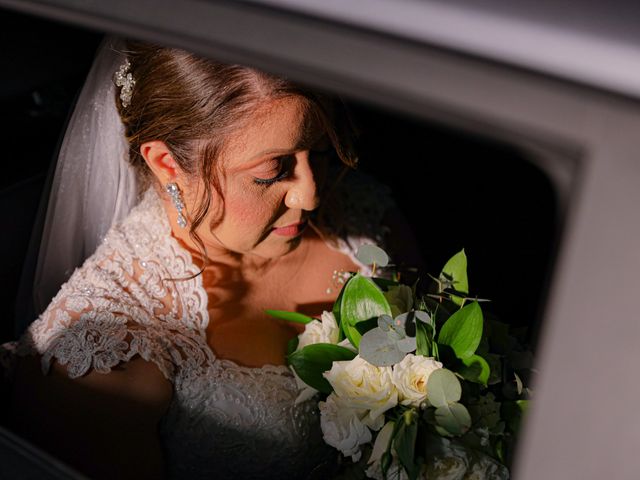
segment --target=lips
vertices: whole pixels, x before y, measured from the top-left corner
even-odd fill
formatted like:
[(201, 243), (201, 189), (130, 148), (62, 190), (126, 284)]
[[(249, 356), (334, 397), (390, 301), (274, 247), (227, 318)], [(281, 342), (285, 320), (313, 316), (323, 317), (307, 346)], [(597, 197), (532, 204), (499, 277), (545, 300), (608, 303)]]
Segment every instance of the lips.
[(300, 234), (304, 229), (307, 225), (308, 221), (304, 221), (281, 227), (273, 227), (273, 233), (283, 236), (294, 236)]

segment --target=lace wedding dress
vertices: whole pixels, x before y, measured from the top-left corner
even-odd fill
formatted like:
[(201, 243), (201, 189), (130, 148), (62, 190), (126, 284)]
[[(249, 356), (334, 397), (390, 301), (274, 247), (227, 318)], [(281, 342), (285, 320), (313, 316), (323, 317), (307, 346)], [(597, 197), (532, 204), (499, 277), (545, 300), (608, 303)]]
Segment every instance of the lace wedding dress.
[[(121, 362), (126, 362), (136, 355), (154, 363), (173, 385), (174, 394), (170, 407), (160, 425), (160, 434), (170, 478), (288, 478), (328, 478), (336, 463), (337, 451), (323, 443), (315, 398), (296, 404), (297, 390), (295, 378), (287, 366), (246, 367), (229, 360), (217, 358), (207, 343), (205, 331), (208, 323), (207, 296), (200, 276), (184, 281), (169, 281), (165, 279), (186, 278), (198, 272), (188, 252), (172, 237), (169, 223), (157, 193), (151, 188), (124, 221), (112, 227), (97, 250), (71, 277), (44, 312), (29, 328), (20, 340), (0, 347), (0, 356), (8, 364), (19, 355), (40, 354), (45, 375), (54, 359), (66, 366), (71, 377), (80, 377), (92, 369), (105, 374)], [(314, 227), (322, 233), (329, 245), (347, 255), (366, 273), (372, 273), (354, 257), (356, 249), (362, 243), (381, 243), (386, 232), (381, 225), (382, 214), (393, 205), (388, 189), (354, 172), (349, 174), (331, 198), (327, 216), (314, 220)]]

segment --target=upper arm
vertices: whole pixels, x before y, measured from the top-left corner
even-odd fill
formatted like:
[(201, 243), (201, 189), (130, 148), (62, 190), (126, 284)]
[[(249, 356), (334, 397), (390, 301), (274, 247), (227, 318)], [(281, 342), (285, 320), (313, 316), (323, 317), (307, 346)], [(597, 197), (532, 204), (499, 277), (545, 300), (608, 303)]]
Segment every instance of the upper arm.
[(39, 356), (21, 357), (16, 370), (14, 388), (12, 394), (12, 424), (17, 431), (57, 457), (93, 478), (162, 478), (164, 469), (158, 432), (158, 423), (168, 407), (172, 396), (172, 386), (155, 364), (148, 362), (137, 356), (106, 374), (92, 370), (79, 378), (70, 378), (64, 366), (55, 361), (48, 376), (41, 373)]

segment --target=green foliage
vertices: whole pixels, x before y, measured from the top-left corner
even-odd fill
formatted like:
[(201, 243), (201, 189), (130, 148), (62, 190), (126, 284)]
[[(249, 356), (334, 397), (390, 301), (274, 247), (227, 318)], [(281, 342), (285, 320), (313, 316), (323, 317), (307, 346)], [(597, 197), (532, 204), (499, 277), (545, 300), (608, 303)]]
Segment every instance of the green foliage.
[(463, 435), (471, 426), (471, 417), (466, 407), (460, 403), (454, 402), (449, 404), (438, 407), (435, 412), (435, 419), (440, 429), (437, 429), (439, 432), (457, 436)]
[(332, 392), (332, 388), (328, 381), (323, 377), (323, 373), (330, 370), (334, 361), (339, 361), (352, 360), (357, 354), (346, 348), (336, 345), (324, 343), (318, 343), (305, 346), (300, 350), (294, 352), (287, 357), (289, 365), (293, 368), (299, 377), (308, 385), (319, 391), (327, 394)]
[(356, 254), (356, 258), (361, 262), (366, 265), (376, 265), (382, 267), (388, 266), (389, 258), (386, 252), (378, 246), (370, 244), (366, 244), (361, 246), (360, 246)]
[(478, 303), (474, 302), (457, 311), (447, 320), (440, 330), (437, 342), (442, 345), (446, 345), (452, 348), (458, 358), (462, 359), (466, 359), (472, 356), (478, 347), (482, 336), (483, 322), (482, 312)]
[(274, 317), (282, 319), (290, 322), (294, 322), (304, 324), (310, 323), (314, 319), (305, 315), (295, 312), (291, 312), (279, 310), (274, 310), (268, 309), (264, 312)]
[(451, 404), (460, 400), (462, 391), (460, 383), (454, 373), (444, 368), (433, 371), (429, 376), (427, 383), (427, 398), (431, 405), (437, 408)]
[[(440, 290), (441, 292), (447, 289), (455, 290), (457, 292), (462, 293), (465, 297), (469, 292), (469, 287), (467, 273), (467, 258), (464, 249), (463, 249), (448, 260), (441, 272), (439, 279), (441, 287)], [(462, 306), (464, 303), (464, 298), (456, 295), (452, 295), (451, 300), (456, 304)]]
[(458, 370), (458, 372), (464, 379), (481, 384), (485, 386), (487, 385), (490, 375), (491, 370), (487, 361), (481, 356), (475, 354), (461, 360), (465, 366)]
[(394, 319), (387, 315), (381, 315), (377, 321), (378, 327), (370, 330), (363, 335), (360, 341), (359, 350), (360, 356), (372, 364), (378, 366), (388, 366), (393, 365), (401, 361), (407, 353), (416, 350), (416, 338), (407, 336), (405, 326), (409, 318), (413, 314), (406, 313), (400, 315)]
[(384, 314), (391, 315), (391, 309), (383, 293), (380, 289), (371, 279), (356, 273), (346, 284), (343, 290), (340, 308), (340, 324), (343, 331), (346, 336), (353, 345), (358, 348), (360, 342), (361, 336), (360, 332), (355, 328), (356, 324)]
[(415, 461), (415, 447), (418, 430), (418, 425), (415, 418), (411, 418), (406, 422), (405, 417), (401, 417), (398, 421), (400, 424), (397, 432), (394, 438), (393, 443), (396, 452), (400, 463), (405, 469), (410, 480), (415, 480), (418, 476), (420, 468), (420, 464)]
[(379, 328), (374, 328), (363, 335), (359, 345), (359, 352), (361, 357), (371, 364), (378, 366), (388, 366), (393, 365), (401, 361), (407, 353), (400, 350), (397, 339), (393, 339), (389, 337), (389, 332), (386, 332)]

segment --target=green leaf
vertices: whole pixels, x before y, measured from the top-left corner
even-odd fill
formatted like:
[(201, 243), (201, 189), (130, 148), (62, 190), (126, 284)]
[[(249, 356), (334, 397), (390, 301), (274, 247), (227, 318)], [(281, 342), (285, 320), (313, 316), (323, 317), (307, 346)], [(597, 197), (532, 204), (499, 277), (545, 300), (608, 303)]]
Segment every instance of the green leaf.
[(431, 356), (433, 340), (433, 329), (431, 326), (421, 322), (416, 322), (416, 355)]
[(503, 402), (501, 412), (503, 418), (507, 421), (509, 428), (513, 433), (517, 434), (522, 419), (528, 410), (529, 406), (529, 400), (518, 400), (516, 401)]
[(343, 340), (345, 336), (343, 329), (341, 325), (341, 305), (343, 294), (347, 283), (344, 284), (333, 306), (332, 311), (336, 320), (337, 324), (339, 327), (339, 342)]
[(410, 480), (414, 480), (417, 478), (419, 471), (419, 465), (416, 465), (414, 460), (415, 448), (418, 426), (415, 420), (408, 424), (405, 423), (402, 417), (397, 421), (402, 422), (394, 439), (394, 447), (401, 465), (404, 466)]
[(458, 370), (458, 373), (462, 375), (467, 380), (487, 386), (491, 371), (488, 362), (482, 357), (478, 355), (471, 355), (471, 356), (462, 360), (464, 367)]
[(279, 310), (272, 310), (268, 309), (264, 312), (270, 315), (287, 321), (305, 324), (309, 323), (315, 319), (296, 312), (292, 312)]
[(346, 284), (343, 291), (340, 308), (341, 326), (346, 336), (352, 344), (357, 348), (359, 345), (361, 335), (355, 327), (356, 324), (384, 314), (391, 315), (391, 309), (383, 293), (377, 285), (370, 279), (359, 274), (355, 274)]
[(446, 321), (440, 330), (438, 337), (438, 343), (451, 347), (457, 357), (464, 360), (474, 354), (482, 338), (483, 320), (482, 312), (478, 302), (474, 302), (457, 311)]
[(333, 389), (327, 380), (323, 377), (323, 373), (330, 370), (334, 361), (339, 361), (352, 360), (356, 355), (356, 353), (346, 348), (336, 345), (325, 343), (318, 343), (305, 346), (304, 348), (291, 354), (287, 357), (290, 365), (301, 379), (308, 385), (323, 393), (331, 393)]
[[(440, 282), (450, 282), (455, 290), (462, 293), (468, 294), (469, 290), (467, 272), (467, 258), (464, 249), (462, 250), (449, 259), (443, 268), (440, 277)], [(453, 295), (451, 298), (453, 302), (461, 306), (464, 302), (463, 298)]]
[(461, 386), (459, 381), (455, 374), (447, 369), (442, 368), (434, 371), (429, 375), (427, 383), (427, 400), (436, 408), (444, 406), (459, 401), (461, 397)]
[(462, 435), (470, 429), (471, 425), (471, 417), (465, 406), (456, 402), (436, 408), (435, 417), (437, 424), (453, 435)]
[(287, 355), (289, 355), (293, 353), (297, 348), (299, 343), (299, 339), (297, 335), (288, 341), (287, 346)]
[(370, 265), (375, 264), (381, 267), (384, 267), (388, 265), (389, 259), (388, 255), (384, 250), (377, 246), (372, 244), (366, 244), (360, 246), (356, 254), (356, 258), (361, 262), (366, 265)]

